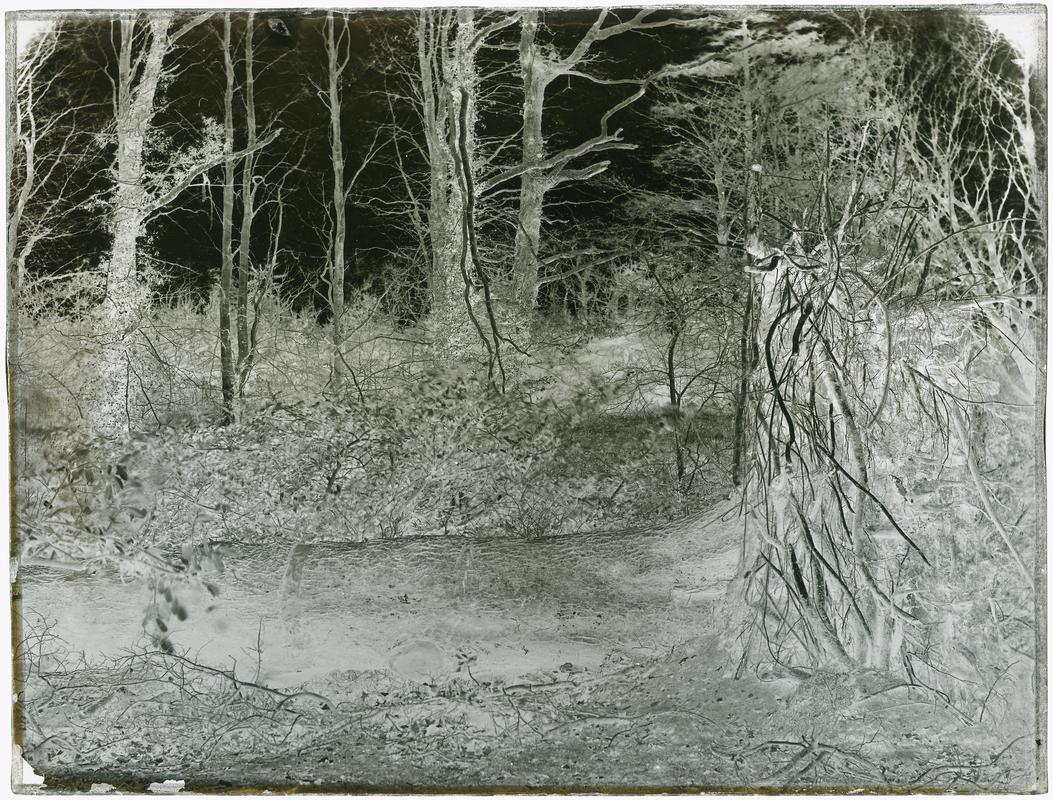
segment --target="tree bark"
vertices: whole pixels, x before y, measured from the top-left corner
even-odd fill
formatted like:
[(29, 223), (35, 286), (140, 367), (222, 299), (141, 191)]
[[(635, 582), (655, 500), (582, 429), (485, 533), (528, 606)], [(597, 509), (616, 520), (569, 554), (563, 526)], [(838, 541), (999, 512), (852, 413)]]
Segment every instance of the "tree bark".
[(224, 422), (233, 422), (234, 386), (234, 368), (231, 344), (231, 304), (233, 271), (232, 236), (234, 188), (233, 129), (233, 111), (234, 71), (230, 50), (230, 12), (224, 14), (224, 55), (226, 74), (226, 84), (224, 98), (224, 177), (222, 203), (221, 271), (219, 305), (219, 322), (221, 385)]
[(538, 11), (523, 12), (520, 46), (520, 61), (524, 89), (523, 112), (523, 149), (522, 162), (525, 170), (521, 178), (518, 217), (514, 256), (514, 301), (521, 309), (532, 310), (536, 303), (538, 291), (540, 236), (545, 195), (547, 191), (546, 177), (538, 167), (544, 158), (543, 116), (545, 92), (548, 84), (544, 63), (537, 52), (535, 43), (538, 23)]
[(14, 164), (15, 150), (20, 147), (24, 161), (22, 181), (14, 203), (10, 206), (8, 221), (8, 274), (11, 281), (11, 291), (17, 302), (18, 292), (24, 283), (24, 272), (28, 251), (33, 245), (32, 239), (19, 251), (18, 246), (21, 223), (25, 210), (36, 187), (36, 148), (38, 140), (35, 101), (35, 81), (40, 62), (36, 54), (40, 52), (39, 46), (22, 74), (21, 70), (15, 79), (15, 87), (11, 94), (15, 104), (14, 115), (14, 135), (9, 137), (7, 151), (8, 163)]
[[(610, 162), (603, 160), (578, 168), (570, 168), (570, 164), (611, 149), (632, 149), (633, 145), (622, 142), (621, 131), (609, 131), (609, 122), (612, 116), (641, 98), (648, 81), (641, 79), (613, 80), (586, 74), (583, 69), (593, 45), (628, 32), (669, 25), (667, 20), (649, 21), (652, 10), (641, 10), (628, 20), (607, 25), (608, 12), (602, 9), (593, 24), (565, 57), (545, 57), (536, 41), (539, 16), (538, 11), (526, 11), (521, 13), (520, 64), (524, 86), (523, 115), (523, 157), (517, 168), (506, 172), (491, 181), (487, 189), (514, 177), (521, 181), (514, 256), (513, 298), (519, 315), (528, 315), (538, 302), (540, 239), (546, 194), (561, 183), (588, 179), (605, 172)], [(584, 77), (599, 85), (635, 85), (635, 91), (606, 110), (601, 118), (597, 135), (587, 141), (546, 156), (543, 129), (543, 117), (546, 89), (553, 81), (562, 76)]]
[(143, 160), (146, 135), (154, 114), (154, 102), (162, 71), (163, 58), (169, 46), (168, 29), (172, 15), (168, 12), (151, 12), (149, 25), (151, 40), (138, 76), (133, 65), (132, 50), (136, 21), (133, 14), (121, 18), (116, 108), (117, 163), (113, 218), (111, 222), (112, 248), (108, 264), (106, 296), (97, 323), (97, 336), (101, 350), (98, 361), (100, 396), (91, 413), (96, 428), (102, 435), (114, 435), (131, 427), (135, 392), (130, 383), (134, 339), (149, 301), (148, 289), (138, 274), (138, 243), (149, 207), (149, 196), (145, 185)]
[(753, 361), (752, 356), (753, 350), (754, 332), (752, 328), (754, 299), (751, 285), (747, 283), (742, 311), (743, 317), (739, 340), (737, 368), (739, 372), (734, 398), (734, 416), (732, 474), (733, 483), (736, 487), (742, 486), (745, 476), (745, 456), (747, 448), (746, 431), (747, 408)]
[[(736, 487), (743, 484), (745, 477), (744, 455), (747, 449), (747, 420), (749, 413), (747, 405), (750, 395), (751, 378), (755, 365), (755, 354), (759, 352), (756, 342), (757, 331), (755, 317), (758, 296), (757, 287), (747, 274), (743, 307), (743, 318), (739, 346), (739, 379), (735, 394), (735, 410), (732, 479)], [(753, 104), (749, 53), (744, 49), (741, 55), (742, 80), (743, 128), (746, 162), (742, 179), (744, 189), (743, 220), (743, 238), (748, 242), (757, 224), (755, 177), (751, 169), (758, 149), (753, 121)], [(748, 45), (751, 39), (747, 20), (743, 20), (742, 29), (744, 47)], [(749, 267), (750, 254), (746, 253), (744, 266)], [(724, 211), (726, 201), (721, 193), (721, 210)]]
[(343, 337), (346, 215), (346, 197), (341, 122), (341, 103), (339, 81), (348, 59), (340, 57), (338, 42), (335, 32), (335, 21), (333, 13), (329, 11), (326, 21), (326, 48), (328, 60), (328, 102), (330, 113), (331, 156), (333, 175), (333, 205), (334, 225), (330, 261), (330, 298), (332, 314), (332, 377), (333, 387), (337, 392), (343, 387), (345, 371), (342, 353)]
[(432, 315), (437, 316), (442, 306), (445, 295), (444, 281), (445, 275), (440, 266), (439, 254), (445, 247), (446, 227), (440, 223), (445, 218), (449, 181), (448, 160), (444, 158), (444, 138), (442, 133), (446, 123), (446, 99), (440, 88), (437, 72), (440, 43), (439, 39), (440, 23), (444, 11), (422, 11), (418, 23), (418, 58), (421, 82), (423, 126), (428, 154), (430, 177), (430, 194), (428, 210), (428, 228), (432, 262), (427, 275)]
[[(248, 327), (248, 287), (251, 268), (251, 232), (254, 215), (255, 185), (253, 179), (257, 138), (254, 92), (253, 40), (254, 26), (254, 14), (249, 12), (246, 23), (244, 56), (245, 60), (245, 82), (244, 89), (246, 116), (246, 154), (242, 162), (242, 216), (240, 229), (236, 311), (237, 315), (237, 340), (238, 346), (237, 363), (239, 396), (243, 396), (248, 366), (251, 360), (250, 351), (251, 345)], [(228, 72), (228, 83), (232, 81), (232, 75)]]
[[(465, 303), (465, 280), (462, 274), (462, 250), (466, 245), (464, 218), (468, 208), (457, 172), (456, 137), (468, 156), (466, 169), (475, 170), (477, 73), (473, 40), (475, 32), (474, 13), (470, 8), (456, 11), (423, 11), (418, 33), (418, 47), (423, 95), (424, 126), (431, 176), (431, 197), (428, 217), (432, 259), (429, 281), (432, 320), (440, 337), (461, 329), (468, 330)], [(469, 281), (475, 282), (475, 266), (469, 252), (465, 270)], [(456, 136), (462, 115), (464, 119), (460, 137)], [(460, 336), (454, 336), (455, 346), (462, 344)], [(474, 287), (469, 287), (469, 295), (474, 294)]]

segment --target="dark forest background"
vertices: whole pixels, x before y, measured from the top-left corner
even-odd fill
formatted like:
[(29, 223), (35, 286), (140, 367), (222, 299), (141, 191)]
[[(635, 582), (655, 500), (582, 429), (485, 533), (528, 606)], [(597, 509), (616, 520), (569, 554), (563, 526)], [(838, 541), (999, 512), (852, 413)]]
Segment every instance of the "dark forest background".
[[(397, 170), (424, 173), (422, 121), (406, 87), (416, 57), (415, 12), (362, 11), (347, 15), (352, 63), (342, 78), (344, 143), (349, 170), (362, 170), (350, 196), (346, 242), (347, 294), (359, 288), (383, 293), (385, 283), (411, 287), (424, 281), (427, 256), (407, 234), (406, 192)], [(324, 14), (259, 14), (253, 18), (257, 117), (261, 126), (282, 133), (258, 158), (258, 180), (271, 184), (291, 164), (296, 172), (283, 183), (287, 208), (282, 230), (280, 285), (296, 308), (311, 306), (327, 319), (327, 292), (321, 284), (328, 260), (328, 223), (332, 175), (328, 113), (318, 93), (325, 82)], [(104, 15), (72, 15), (57, 20), (57, 48), (40, 70), (40, 80), (55, 83), (41, 102), (41, 114), (73, 108), (41, 143), (42, 150), (75, 134), (83, 152), (42, 187), (35, 200), (43, 208), (60, 198), (64, 214), (49, 236), (36, 243), (27, 264), (28, 274), (55, 275), (96, 267), (109, 251), (108, 217), (102, 212), (112, 187), (107, 173), (115, 147), (104, 138), (112, 123), (112, 79), (116, 68), (113, 23)], [(663, 95), (653, 90), (611, 120), (634, 148), (609, 152), (610, 168), (599, 179), (557, 188), (551, 202), (560, 210), (545, 222), (552, 241), (638, 237), (647, 221), (631, 191), (677, 193), (692, 165), (662, 169), (655, 164), (678, 141), (668, 122), (653, 112)], [(145, 255), (166, 278), (154, 287), (159, 299), (180, 296), (205, 304), (220, 272), (220, 181), (214, 170), (149, 221)], [(976, 56), (959, 45), (982, 24), (968, 14), (947, 11), (881, 11), (867, 11), (868, 34), (904, 59), (904, 76), (920, 79), (921, 116), (961, 104), (952, 76)], [(205, 119), (222, 120), (223, 76), (219, 17), (190, 30), (171, 54), (171, 74), (155, 119), (170, 151), (188, 148), (199, 142)], [(669, 66), (689, 63), (722, 47), (722, 32), (669, 27), (617, 36), (598, 45), (596, 72), (607, 79), (642, 78)], [(514, 135), (521, 123), (515, 29), (508, 28), (483, 53), (480, 70), (489, 100), (480, 108), (479, 130), (482, 137), (514, 139), (503, 150), (510, 163), (519, 157)], [(554, 147), (565, 146), (592, 136), (598, 118), (627, 90), (569, 76), (549, 88), (544, 125)], [(838, 13), (794, 11), (773, 12), (766, 25), (774, 29), (804, 23), (826, 41), (843, 40), (857, 21)], [(543, 45), (569, 49), (596, 19), (594, 10), (546, 12)], [(264, 261), (272, 244), (272, 227), (262, 218), (252, 229), (252, 260)], [(973, 108), (960, 105), (964, 149), (984, 142), (984, 120), (968, 120)], [(1021, 78), (1006, 45), (986, 54), (994, 71), (1011, 81)], [(497, 219), (482, 227), (498, 257), (511, 253), (509, 229)], [(700, 213), (683, 220), (701, 242), (714, 244), (713, 220)], [(427, 293), (410, 291), (401, 315), (413, 320), (427, 311)], [(233, 14), (235, 69), (239, 69), (247, 16)], [(566, 299), (558, 284), (541, 295), (541, 308)], [(235, 149), (244, 146), (243, 109), (235, 113)], [(513, 214), (514, 191), (491, 215)], [(801, 56), (790, 52), (781, 57), (789, 64)], [(985, 184), (990, 177), (978, 171), (974, 181)]]

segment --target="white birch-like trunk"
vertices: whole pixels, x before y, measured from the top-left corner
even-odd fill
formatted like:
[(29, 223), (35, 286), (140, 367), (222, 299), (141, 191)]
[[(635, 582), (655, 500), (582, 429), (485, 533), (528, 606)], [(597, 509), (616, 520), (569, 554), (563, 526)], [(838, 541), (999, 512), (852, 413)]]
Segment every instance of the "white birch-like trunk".
[(236, 311), (238, 352), (237, 357), (238, 387), (239, 395), (243, 395), (247, 372), (251, 360), (248, 315), (248, 290), (251, 267), (251, 233), (254, 214), (255, 185), (253, 179), (257, 138), (254, 92), (253, 40), (254, 14), (249, 12), (246, 23), (244, 59), (245, 57), (245, 79), (244, 92), (246, 115), (246, 153), (242, 162), (242, 216), (240, 229)]
[(172, 16), (170, 12), (151, 12), (149, 24), (150, 42), (138, 75), (133, 68), (132, 43), (136, 22), (134, 15), (121, 18), (116, 113), (117, 157), (114, 209), (111, 223), (112, 249), (108, 263), (106, 296), (97, 321), (96, 335), (99, 347), (97, 362), (100, 382), (99, 398), (92, 408), (92, 423), (100, 434), (112, 437), (140, 420), (144, 389), (134, 376), (139, 366), (134, 363), (134, 340), (149, 303), (149, 290), (138, 274), (138, 244), (149, 207), (148, 191), (144, 183), (144, 145), (154, 112), (155, 96), (162, 72), (163, 59), (168, 47), (168, 28)]
[(333, 207), (334, 225), (330, 261), (330, 298), (332, 314), (332, 355), (331, 364), (333, 389), (339, 392), (344, 383), (345, 369), (342, 353), (343, 337), (346, 218), (346, 197), (341, 122), (341, 103), (339, 81), (343, 70), (336, 37), (334, 16), (331, 11), (326, 18), (326, 46), (328, 61), (328, 102), (330, 113), (331, 158), (333, 174)]
[(538, 19), (538, 11), (523, 12), (520, 46), (520, 62), (524, 89), (523, 112), (523, 165), (526, 170), (520, 179), (519, 207), (514, 256), (514, 303), (524, 312), (531, 312), (536, 304), (538, 292), (540, 240), (545, 195), (549, 187), (547, 176), (539, 167), (545, 155), (543, 124), (544, 98), (549, 79), (545, 63), (537, 51), (536, 38)]
[[(18, 301), (18, 292), (24, 281), (24, 271), (27, 252), (18, 252), (19, 229), (24, 212), (35, 187), (36, 177), (36, 163), (35, 152), (37, 140), (33, 77), (31, 73), (25, 81), (27, 96), (24, 100), (19, 96), (18, 87), (12, 94), (15, 102), (14, 119), (15, 130), (13, 136), (9, 138), (7, 151), (9, 163), (13, 163), (14, 149), (21, 146), (25, 162), (23, 180), (14, 204), (10, 209), (8, 221), (8, 273), (12, 284), (11, 289), (13, 297)], [(23, 116), (28, 130), (22, 130)]]
[(224, 17), (224, 53), (226, 76), (224, 100), (224, 178), (222, 199), (221, 272), (220, 278), (219, 319), (221, 386), (225, 422), (233, 421), (234, 411), (234, 367), (231, 343), (231, 304), (233, 277), (232, 235), (234, 190), (233, 121), (234, 70), (230, 50), (231, 19), (228, 11)]
[[(600, 11), (595, 22), (577, 42), (571, 52), (563, 57), (545, 54), (536, 42), (539, 12), (531, 10), (520, 13), (521, 29), (519, 53), (524, 92), (523, 107), (522, 161), (517, 172), (520, 187), (514, 257), (512, 303), (521, 325), (536, 305), (540, 283), (540, 241), (547, 193), (562, 183), (590, 179), (604, 172), (610, 164), (605, 159), (583, 166), (571, 166), (610, 149), (626, 149), (620, 131), (609, 131), (610, 117), (642, 97), (645, 83), (641, 80), (636, 91), (607, 109), (600, 119), (600, 129), (596, 136), (579, 144), (554, 153), (546, 151), (543, 124), (546, 90), (557, 78), (587, 75), (584, 71), (590, 50), (598, 43), (628, 32), (666, 23), (647, 20), (649, 12), (640, 12), (631, 19), (610, 24), (607, 10)], [(598, 76), (592, 78), (598, 83), (633, 83), (633, 81), (609, 81)]]
[(478, 79), (473, 41), (475, 30), (473, 9), (462, 9), (457, 11), (424, 12), (419, 30), (418, 49), (424, 98), (424, 123), (431, 175), (431, 197), (428, 217), (432, 256), (429, 284), (431, 300), (431, 322), (437, 341), (445, 348), (455, 350), (475, 347), (472, 341), (479, 336), (472, 328), (465, 296), (467, 290), (468, 302), (474, 302), (474, 289), (465, 285), (475, 280), (475, 267), (465, 239), (465, 201), (457, 173), (457, 160), (454, 152), (461, 129), (459, 117), (463, 102), (467, 104), (462, 138), (468, 155), (468, 167), (475, 168), (476, 99)]

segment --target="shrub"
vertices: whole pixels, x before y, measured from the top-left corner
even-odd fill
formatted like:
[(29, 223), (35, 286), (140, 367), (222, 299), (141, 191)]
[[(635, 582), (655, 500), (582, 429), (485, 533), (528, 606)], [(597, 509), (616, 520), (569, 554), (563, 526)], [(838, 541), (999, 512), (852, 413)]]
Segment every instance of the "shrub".
[[(100, 497), (113, 525), (143, 545), (223, 540), (246, 541), (358, 540), (438, 533), (472, 533), (497, 529), (513, 489), (537, 481), (558, 450), (557, 418), (545, 406), (494, 394), (464, 374), (429, 372), (415, 385), (353, 400), (277, 401), (232, 426), (173, 429), (156, 435), (129, 437), (115, 453), (87, 457), (94, 464), (107, 457), (136, 478), (115, 494), (101, 494), (86, 474), (70, 475), (72, 495)], [(46, 468), (60, 474), (57, 463)]]

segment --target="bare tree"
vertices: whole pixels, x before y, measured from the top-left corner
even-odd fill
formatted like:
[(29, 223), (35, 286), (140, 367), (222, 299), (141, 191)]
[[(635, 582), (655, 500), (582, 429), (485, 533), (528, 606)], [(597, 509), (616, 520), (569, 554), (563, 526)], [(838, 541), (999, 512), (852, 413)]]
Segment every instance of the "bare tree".
[[(454, 11), (422, 11), (418, 27), (418, 55), (423, 123), (430, 174), (430, 200), (427, 213), (432, 262), (429, 277), (432, 319), (438, 332), (437, 338), (456, 349), (468, 348), (476, 335), (486, 348), (491, 378), (504, 373), (501, 357), (502, 344), (510, 341), (500, 331), (488, 272), (479, 257), (476, 218), (477, 201), (483, 191), (478, 177), (481, 165), (476, 136), (479, 75), (476, 61), (480, 49), (493, 35), (516, 22), (514, 15), (501, 14), (486, 24), (478, 27), (473, 9)], [(467, 329), (462, 323), (467, 318), (471, 324)]]
[(224, 97), (223, 176), (221, 234), (221, 269), (219, 307), (221, 389), (225, 422), (233, 422), (234, 408), (234, 367), (231, 343), (231, 301), (233, 294), (233, 263), (232, 240), (235, 160), (233, 154), (234, 129), (233, 118), (233, 102), (235, 75), (231, 51), (231, 19), (228, 11), (223, 19), (223, 48), (226, 79)]
[(40, 33), (18, 57), (17, 69), (12, 71), (12, 135), (8, 141), (11, 170), (8, 224), (8, 260), (11, 294), (22, 311), (50, 305), (58, 297), (68, 301), (71, 281), (86, 289), (77, 302), (91, 304), (102, 282), (84, 254), (79, 251), (62, 265), (53, 258), (54, 251), (69, 250), (66, 244), (101, 228), (94, 219), (104, 202), (100, 190), (112, 182), (105, 142), (95, 134), (109, 104), (100, 102), (82, 82), (70, 79), (76, 66), (60, 56), (65, 31), (59, 28)]
[(249, 11), (245, 23), (244, 46), (244, 70), (245, 74), (243, 90), (245, 111), (246, 153), (241, 163), (242, 175), (241, 191), (242, 215), (240, 228), (237, 290), (238, 392), (243, 395), (250, 355), (248, 311), (249, 278), (251, 270), (251, 236), (255, 207), (257, 184), (254, 178), (255, 150), (257, 143), (257, 132), (255, 98), (255, 83), (253, 53), (254, 27), (254, 14)]
[(121, 18), (115, 105), (117, 152), (115, 203), (112, 221), (113, 246), (108, 267), (106, 299), (100, 321), (100, 333), (116, 333), (116, 339), (105, 346), (99, 362), (103, 391), (94, 409), (100, 429), (115, 430), (119, 425), (129, 388), (128, 376), (131, 340), (148, 301), (148, 295), (138, 278), (137, 269), (138, 242), (151, 201), (143, 164), (146, 136), (154, 111), (154, 100), (162, 75), (163, 59), (170, 46), (169, 29), (172, 15), (163, 13), (149, 17), (150, 46), (133, 60), (133, 42), (137, 20), (133, 14)]
[[(1038, 357), (1034, 319), (1038, 297), (1045, 292), (1045, 276), (1041, 265), (1046, 236), (1046, 209), (1041, 169), (1036, 154), (1036, 134), (1028, 64), (1018, 60), (1019, 75), (1016, 79), (998, 66), (1004, 45), (976, 26), (964, 35), (960, 47), (966, 54), (953, 65), (933, 64), (909, 81), (910, 90), (902, 102), (902, 146), (919, 203), (938, 209), (940, 214), (916, 216), (920, 256), (914, 263), (932, 265), (915, 289), (920, 294), (973, 299), (978, 314), (1003, 343), (1021, 378), (1018, 386), (1034, 388)], [(937, 79), (952, 95), (952, 101), (937, 107), (926, 101), (926, 84)], [(941, 265), (959, 265), (964, 269), (951, 271)]]
[(342, 142), (340, 81), (350, 58), (350, 32), (345, 22), (338, 37), (335, 30), (336, 26), (333, 12), (329, 12), (326, 17), (325, 40), (328, 71), (327, 103), (330, 116), (330, 137), (333, 178), (333, 232), (330, 253), (330, 301), (332, 312), (332, 340), (333, 353), (331, 362), (333, 387), (339, 392), (344, 381), (344, 363), (342, 354), (343, 338), (345, 254), (346, 224), (346, 191), (344, 173), (344, 155)]
[[(905, 197), (879, 54), (855, 62), (834, 43), (817, 43), (814, 29), (774, 25), (762, 15), (751, 15), (719, 33), (734, 55), (682, 68), (680, 77), (703, 79), (694, 90), (689, 82), (665, 94), (665, 115), (680, 143), (674, 157), (700, 166), (672, 207), (677, 219), (705, 226), (690, 235), (711, 252), (714, 263), (732, 268), (731, 244), (744, 249), (748, 288), (739, 349), (740, 377), (735, 404), (739, 476), (747, 517), (741, 570), (744, 605), (751, 613), (743, 638), (746, 653), (782, 663), (802, 659), (843, 669), (862, 663), (888, 670), (901, 657), (905, 631), (916, 622), (893, 598), (892, 588), (906, 559), (928, 565), (925, 550), (887, 510), (875, 482), (871, 450), (880, 433), (867, 428), (883, 413), (891, 364), (888, 310), (875, 286), (887, 250), (904, 250), (901, 209)], [(695, 101), (717, 90), (716, 131), (732, 131), (729, 142), (715, 142), (696, 118)], [(877, 544), (866, 532), (875, 525), (887, 526), (898, 546)], [(681, 326), (675, 313), (670, 318), (672, 356)], [(786, 71), (773, 61), (795, 57), (800, 67)], [(665, 291), (666, 303), (675, 312), (679, 292)]]
[(459, 263), (463, 232), (463, 201), (460, 184), (454, 173), (454, 132), (462, 106), (465, 111), (461, 137), (471, 165), (475, 152), (475, 98), (478, 81), (475, 62), (476, 50), (470, 46), (475, 30), (474, 11), (421, 11), (418, 30), (418, 51), (421, 85), (423, 122), (430, 174), (430, 201), (427, 209), (432, 258), (429, 281), (433, 317), (448, 325), (461, 316), (462, 294), (470, 290), (473, 279), (471, 264), (466, 267), (467, 276), (462, 277)]
[(75, 113), (73, 108), (45, 120), (40, 119), (39, 106), (41, 95), (46, 94), (53, 78), (45, 85), (41, 85), (40, 69), (55, 50), (56, 39), (52, 34), (39, 37), (18, 64), (13, 100), (15, 105), (13, 118), (14, 134), (10, 142), (16, 148), (15, 168), (21, 172), (21, 181), (15, 184), (19, 187), (9, 207), (8, 228), (8, 265), (14, 293), (24, 284), (26, 261), (38, 241), (49, 234), (51, 213), (43, 211), (30, 221), (28, 232), (22, 226), (32, 197), (60, 165), (70, 168), (67, 157), (71, 136), (66, 136), (57, 153), (51, 148), (44, 154), (37, 149), (49, 130), (56, 128), (62, 123), (62, 117)]
[[(810, 114), (809, 98), (830, 96), (840, 73), (835, 69), (825, 76), (818, 67), (776, 85), (781, 73), (770, 68), (771, 57), (835, 63), (840, 52), (836, 44), (822, 42), (813, 26), (802, 24), (788, 30), (764, 13), (752, 12), (737, 16), (707, 16), (688, 22), (712, 41), (716, 51), (691, 62), (666, 68), (655, 82), (655, 114), (673, 143), (657, 159), (656, 166), (668, 177), (666, 187), (659, 191), (633, 190), (631, 206), (646, 213), (651, 230), (661, 231), (666, 241), (704, 254), (707, 270), (724, 275), (738, 303), (738, 344), (730, 367), (735, 373), (732, 479), (740, 486), (746, 466), (746, 402), (750, 376), (756, 365), (752, 341), (756, 321), (752, 314), (754, 302), (748, 277), (741, 270), (750, 263), (745, 245), (751, 229), (762, 223), (757, 210), (765, 173), (761, 155), (787, 137), (787, 110), (799, 105), (802, 114)], [(780, 186), (768, 193), (766, 211), (779, 217), (784, 211), (772, 204), (794, 197)]]
[[(829, 86), (852, 86), (852, 94), (835, 102), (786, 104), (778, 82), (770, 88), (780, 100), (779, 126), (767, 125), (757, 168), (757, 192), (746, 223), (753, 321), (750, 347), (756, 355), (744, 406), (749, 458), (743, 493), (749, 510), (742, 568), (745, 597), (754, 617), (745, 637), (780, 662), (799, 657), (844, 669), (861, 665), (924, 677), (942, 688), (958, 680), (940, 672), (956, 658), (957, 643), (941, 638), (924, 619), (943, 612), (908, 607), (895, 593), (898, 583), (929, 579), (943, 542), (893, 511), (900, 494), (888, 491), (887, 455), (905, 435), (961, 461), (972, 487), (1008, 555), (1006, 561), (1032, 586), (1025, 553), (998, 516), (978, 469), (965, 420), (985, 401), (979, 380), (972, 386), (968, 371), (997, 348), (961, 326), (953, 308), (972, 302), (986, 310), (988, 301), (1023, 300), (1030, 279), (1025, 269), (1012, 276), (1000, 272), (1018, 236), (998, 209), (1020, 201), (1001, 194), (1000, 172), (975, 171), (1014, 140), (1004, 133), (974, 149), (967, 145), (977, 117), (990, 123), (982, 89), (975, 85), (958, 96), (962, 82), (945, 88), (958, 102), (943, 106), (930, 93), (896, 96), (889, 51), (859, 46), (864, 57), (839, 61), (858, 73), (854, 82), (837, 79), (830, 63), (819, 64), (818, 77)], [(756, 93), (756, 120), (768, 119), (764, 93)], [(1034, 386), (1025, 373), (1001, 384)], [(954, 153), (936, 147), (950, 139), (964, 145)], [(973, 239), (971, 229), (989, 225), (994, 231)], [(956, 346), (941, 352), (936, 343), (953, 337)], [(932, 254), (957, 253), (949, 262)], [(940, 559), (956, 568), (956, 556)]]
[[(522, 163), (490, 178), (479, 187), (483, 194), (518, 176), (520, 183), (519, 201), (514, 260), (513, 293), (516, 304), (523, 310), (530, 311), (536, 303), (539, 283), (541, 231), (546, 195), (560, 184), (593, 178), (606, 170), (610, 162), (596, 157), (600, 153), (621, 149), (631, 149), (635, 146), (623, 140), (622, 129), (610, 130), (610, 119), (642, 97), (648, 84), (647, 79), (605, 79), (587, 71), (588, 57), (594, 46), (609, 39), (635, 31), (644, 31), (672, 24), (674, 20), (654, 18), (655, 10), (640, 11), (625, 21), (607, 25), (609, 12), (601, 9), (596, 20), (568, 54), (561, 56), (541, 46), (537, 39), (539, 11), (522, 12), (522, 28), (519, 49), (524, 92), (523, 106)], [(607, 109), (601, 117), (597, 134), (584, 142), (555, 152), (547, 152), (543, 126), (546, 92), (553, 83), (562, 78), (580, 78), (599, 86), (623, 85), (632, 89), (630, 93)], [(588, 165), (574, 167), (582, 160), (593, 160)]]
[[(245, 146), (241, 157), (241, 181), (240, 185), (241, 215), (237, 252), (236, 287), (231, 287), (236, 316), (237, 345), (236, 380), (238, 398), (244, 398), (245, 390), (255, 360), (262, 293), (267, 291), (273, 277), (274, 261), (273, 256), (263, 268), (254, 267), (252, 255), (252, 239), (253, 227), (261, 206), (273, 203), (278, 204), (277, 226), (272, 229), (274, 237), (279, 236), (283, 217), (281, 196), (289, 171), (297, 169), (304, 153), (294, 162), (292, 154), (261, 174), (259, 168), (259, 154), (275, 137), (280, 130), (277, 124), (284, 109), (279, 108), (262, 125), (257, 122), (255, 79), (255, 13), (249, 12), (245, 18), (243, 45), (244, 78), (242, 88), (244, 110)], [(252, 312), (250, 313), (250, 290), (255, 277), (256, 286)], [(267, 191), (276, 174), (281, 174), (274, 192)], [(272, 257), (278, 247), (278, 240), (273, 240), (271, 248)]]
[(132, 344), (141, 319), (149, 304), (147, 282), (140, 280), (138, 260), (139, 243), (148, 215), (175, 199), (194, 178), (224, 158), (213, 151), (215, 143), (208, 142), (184, 164), (178, 158), (164, 174), (150, 174), (145, 165), (144, 155), (156, 108), (155, 99), (164, 74), (164, 58), (183, 35), (209, 17), (209, 13), (196, 16), (172, 30), (173, 15), (170, 11), (150, 14), (146, 31), (140, 34), (137, 14), (124, 14), (119, 19), (118, 65), (114, 88), (116, 150), (115, 185), (111, 223), (112, 247), (107, 266), (106, 297), (99, 315), (97, 333), (100, 349), (98, 364), (100, 383), (99, 401), (91, 407), (97, 430), (112, 433), (131, 423), (130, 412), (131, 398), (135, 393), (131, 379), (135, 365)]
[[(210, 17), (211, 13), (199, 14), (174, 29), (172, 12), (150, 13), (146, 31), (137, 31), (138, 15), (131, 14), (120, 16), (117, 75), (113, 81), (116, 145), (115, 188), (110, 226), (113, 242), (106, 268), (106, 296), (98, 315), (95, 334), (98, 344), (99, 401), (92, 406), (93, 421), (98, 430), (111, 434), (133, 425), (133, 406), (150, 405), (144, 378), (132, 348), (142, 319), (149, 309), (150, 274), (139, 266), (139, 242), (148, 219), (180, 196), (198, 176), (229, 160), (229, 154), (223, 152), (223, 131), (206, 126), (204, 140), (182, 152), (170, 153), (164, 167), (156, 170), (146, 167), (146, 148), (156, 134), (153, 124), (156, 108), (156, 97), (165, 76), (164, 59), (183, 35)], [(268, 145), (281, 132), (278, 128), (249, 148), (234, 154), (237, 159)]]

